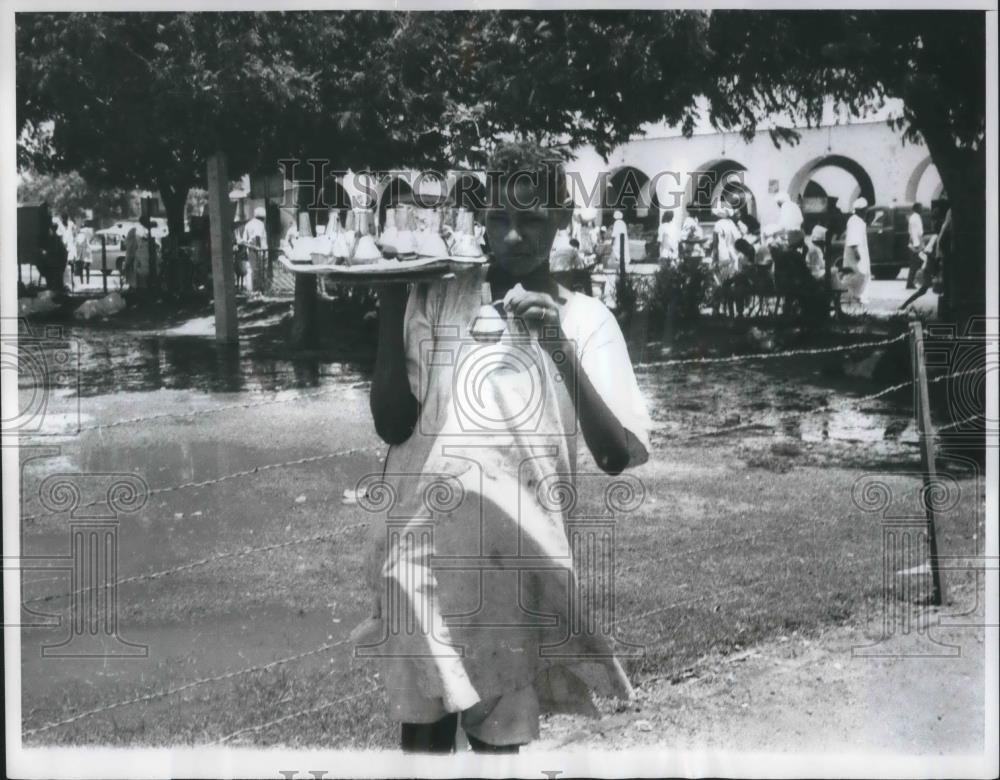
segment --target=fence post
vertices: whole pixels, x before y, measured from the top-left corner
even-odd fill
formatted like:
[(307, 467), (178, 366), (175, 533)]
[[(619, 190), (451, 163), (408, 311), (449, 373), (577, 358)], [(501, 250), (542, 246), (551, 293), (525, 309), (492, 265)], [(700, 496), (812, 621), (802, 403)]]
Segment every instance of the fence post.
[(228, 195), (229, 189), (225, 154), (217, 153), (208, 158), (207, 165), (211, 243), (211, 250), (216, 340), (220, 343), (238, 343), (238, 326), (235, 296), (233, 259), (232, 254), (232, 216)]
[(102, 278), (103, 292), (107, 294), (107, 281), (108, 277), (107, 262), (106, 235), (102, 234), (101, 237), (101, 262)]
[(923, 503), (926, 515), (926, 532), (928, 548), (928, 564), (930, 569), (932, 585), (931, 601), (932, 605), (941, 605), (945, 599), (944, 585), (941, 579), (935, 528), (935, 511), (930, 498), (930, 492), (937, 479), (934, 432), (931, 420), (922, 328), (920, 321), (915, 321), (910, 324), (911, 359), (916, 391), (916, 404), (915, 413), (920, 443), (924, 493)]

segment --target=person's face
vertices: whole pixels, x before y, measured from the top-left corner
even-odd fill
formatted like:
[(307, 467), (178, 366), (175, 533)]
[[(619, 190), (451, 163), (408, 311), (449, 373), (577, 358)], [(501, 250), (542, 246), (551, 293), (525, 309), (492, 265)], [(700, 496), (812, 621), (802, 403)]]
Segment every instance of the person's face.
[(497, 263), (506, 271), (515, 277), (527, 275), (547, 261), (557, 230), (569, 224), (571, 213), (567, 208), (545, 208), (545, 192), (537, 189), (526, 176), (513, 178), (499, 188), (497, 200), (486, 212), (485, 226), (489, 244)]

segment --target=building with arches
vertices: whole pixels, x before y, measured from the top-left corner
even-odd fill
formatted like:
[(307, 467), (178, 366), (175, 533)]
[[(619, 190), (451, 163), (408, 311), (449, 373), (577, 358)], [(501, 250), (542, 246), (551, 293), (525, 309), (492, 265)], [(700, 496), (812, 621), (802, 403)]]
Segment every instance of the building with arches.
[(603, 220), (616, 206), (626, 213), (626, 221), (654, 226), (663, 210), (670, 209), (681, 219), (689, 214), (703, 220), (713, 220), (712, 211), (723, 201), (765, 223), (777, 221), (778, 209), (774, 196), (783, 191), (802, 206), (807, 223), (829, 222), (831, 215), (844, 215), (858, 196), (863, 196), (873, 205), (900, 205), (920, 201), (926, 207), (944, 195), (941, 180), (925, 146), (905, 139), (885, 121), (895, 108), (890, 103), (879, 115), (863, 119), (830, 116), (816, 128), (799, 128), (800, 141), (776, 147), (764, 126), (748, 142), (737, 133), (721, 133), (704, 126), (687, 139), (677, 130), (662, 126), (650, 127), (646, 135), (618, 146), (605, 162), (592, 148), (581, 148), (567, 166), (576, 205), (597, 210)]
[[(673, 210), (678, 221), (689, 215), (704, 221), (714, 221), (714, 209), (723, 202), (765, 224), (778, 221), (777, 193), (785, 192), (802, 207), (807, 228), (819, 221), (839, 233), (853, 202), (862, 195), (873, 205), (905, 205), (919, 200), (926, 208), (944, 195), (942, 183), (925, 145), (908, 141), (885, 120), (898, 113), (899, 105), (891, 101), (878, 114), (861, 119), (837, 115), (830, 109), (818, 127), (798, 128), (799, 142), (775, 146), (767, 130), (770, 123), (764, 123), (749, 141), (736, 132), (720, 133), (704, 123), (687, 139), (677, 129), (661, 125), (647, 127), (647, 133), (615, 148), (606, 161), (591, 147), (579, 148), (566, 166), (576, 207), (609, 225), (615, 210), (621, 210), (627, 222), (653, 231), (665, 210)], [(321, 188), (324, 196), (331, 192), (337, 208), (366, 206), (375, 210), (378, 225), (383, 225), (387, 209), (400, 203), (412, 203), (417, 195), (427, 206), (449, 205), (477, 209), (485, 200), (486, 172), (456, 169), (443, 172), (393, 171), (370, 174), (349, 171), (329, 175)], [(313, 206), (314, 224), (326, 222), (326, 210)], [(307, 208), (300, 198), (286, 196), (285, 207)], [(316, 187), (298, 181), (294, 186), (309, 195)]]

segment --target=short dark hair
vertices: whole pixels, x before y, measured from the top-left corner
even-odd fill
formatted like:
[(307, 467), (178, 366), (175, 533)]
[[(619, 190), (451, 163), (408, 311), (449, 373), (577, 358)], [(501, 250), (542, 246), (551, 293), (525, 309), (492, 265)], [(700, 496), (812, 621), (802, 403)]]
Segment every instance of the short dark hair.
[(673, 221), (674, 215), (673, 210), (665, 210), (662, 216), (661, 220), (661, 224), (665, 223), (669, 223)]
[(564, 153), (557, 149), (548, 148), (532, 142), (507, 142), (498, 146), (489, 160), (488, 169), (488, 178), (497, 184), (509, 180), (512, 175), (526, 173), (544, 193), (542, 205), (549, 208), (567, 208), (571, 205), (566, 176)]
[(913, 212), (921, 212), (922, 210), (922, 206), (919, 202), (915, 202), (912, 207)]

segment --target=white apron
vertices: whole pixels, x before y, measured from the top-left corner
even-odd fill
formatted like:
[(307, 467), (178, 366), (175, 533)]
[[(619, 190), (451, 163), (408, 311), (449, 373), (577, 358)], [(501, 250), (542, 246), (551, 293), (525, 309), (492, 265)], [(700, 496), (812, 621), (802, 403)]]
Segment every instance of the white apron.
[[(369, 478), (363, 503), (373, 511), (371, 581), (376, 597), (372, 618), (354, 630), (357, 655), (380, 658), (392, 719), (408, 722), (433, 722), (449, 712), (463, 712), (463, 729), (491, 744), (525, 743), (537, 736), (539, 711), (593, 712), (589, 691), (628, 698), (633, 692), (609, 642), (607, 626), (570, 621), (570, 612), (580, 610), (565, 519), (576, 468), (576, 415), (551, 359), (532, 338), (506, 335), (497, 344), (475, 342), (468, 331), (480, 308), (481, 274), (475, 270), (452, 280), (415, 286), (407, 305), (405, 335), (409, 383), (422, 408), (416, 430), (407, 442), (390, 450), (384, 479)], [(568, 292), (570, 300), (563, 312), (564, 331), (589, 343), (576, 345), (587, 372), (607, 377), (594, 385), (639, 444), (632, 461), (642, 462), (648, 450), (648, 420), (617, 325), (600, 302)]]

